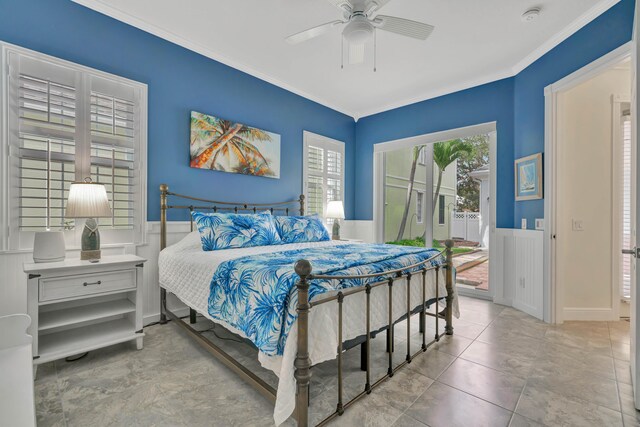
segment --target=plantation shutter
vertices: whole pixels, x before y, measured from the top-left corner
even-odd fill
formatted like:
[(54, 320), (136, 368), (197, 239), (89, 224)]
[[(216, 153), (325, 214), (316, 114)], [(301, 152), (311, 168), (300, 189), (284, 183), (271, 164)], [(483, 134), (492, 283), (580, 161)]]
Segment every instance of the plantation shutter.
[(306, 198), (306, 213), (311, 214), (317, 214), (323, 217), (328, 201), (344, 200), (343, 190), (344, 186), (344, 143), (307, 132), (305, 132), (304, 169), (304, 181), (303, 185)]
[(19, 48), (1, 46), (7, 72), (7, 89), (4, 95), (7, 107), (8, 167), (3, 173), (7, 183), (5, 199), (8, 203), (0, 208), (9, 214), (0, 218), (2, 240), (0, 246), (12, 249), (28, 249), (33, 244), (33, 232), (47, 230), (72, 230), (77, 222), (72, 218), (65, 218), (65, 209), (71, 183), (90, 177), (94, 181), (105, 185), (113, 213), (112, 218), (99, 218), (103, 243), (134, 243), (142, 240), (145, 202), (141, 197), (134, 198), (134, 194), (144, 194), (144, 165), (142, 160), (146, 154), (146, 89), (144, 85)]
[[(622, 172), (623, 176), (622, 203), (622, 247), (627, 248), (631, 247), (632, 234), (631, 213), (631, 184), (632, 172), (631, 168), (632, 164), (631, 159), (632, 152), (631, 137), (631, 124), (630, 115), (623, 115), (622, 122), (622, 143), (623, 155), (622, 159), (623, 163)], [(631, 257), (625, 256), (619, 257), (621, 264), (622, 276), (620, 294), (622, 298), (627, 299), (631, 297), (630, 288), (631, 290), (631, 272), (632, 266)]]
[(118, 229), (133, 229), (135, 205), (134, 199), (137, 165), (135, 148), (138, 131), (137, 127), (139, 112), (135, 89), (103, 79), (92, 77), (90, 96), (90, 121), (91, 137), (90, 152), (91, 176), (92, 180), (105, 185), (112, 210), (112, 218), (99, 218), (100, 227), (108, 226)]
[(16, 172), (11, 190), (13, 200), (19, 201), (11, 212), (19, 230), (34, 231), (55, 228), (73, 227), (73, 220), (65, 221), (64, 212), (70, 184), (74, 181), (76, 168), (75, 159), (78, 135), (77, 116), (79, 75), (74, 70), (13, 53), (9, 61), (10, 67), (9, 84), (10, 162)]

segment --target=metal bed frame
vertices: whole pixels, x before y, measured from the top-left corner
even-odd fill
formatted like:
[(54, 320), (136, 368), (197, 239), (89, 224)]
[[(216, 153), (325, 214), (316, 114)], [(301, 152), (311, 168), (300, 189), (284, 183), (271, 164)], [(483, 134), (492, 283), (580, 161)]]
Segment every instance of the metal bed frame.
[[(308, 351), (309, 312), (313, 307), (335, 301), (338, 305), (338, 344), (337, 353), (338, 375), (338, 393), (336, 410), (317, 425), (324, 425), (334, 418), (343, 414), (346, 409), (385, 381), (444, 336), (453, 334), (452, 317), (452, 304), (454, 296), (452, 251), (453, 241), (447, 239), (445, 249), (432, 257), (418, 263), (398, 269), (373, 274), (336, 276), (332, 275), (313, 275), (311, 263), (303, 259), (296, 262), (294, 269), (299, 278), (297, 285), (298, 297), (297, 309), (298, 317), (297, 355), (294, 363), (296, 384), (296, 418), (298, 426), (307, 427), (309, 423), (308, 411), (311, 362)], [(363, 391), (347, 402), (343, 402), (343, 370), (342, 363), (344, 347), (343, 338), (343, 303), (345, 298), (362, 292), (366, 293), (366, 328), (362, 356), (362, 369), (366, 371), (366, 383)], [(214, 212), (255, 213), (266, 210), (290, 215), (290, 206), (297, 205), (297, 213), (304, 216), (304, 194), (296, 200), (271, 204), (256, 204), (221, 202), (183, 195), (170, 192), (167, 184), (160, 184), (161, 215), (160, 220), (160, 249), (167, 247), (167, 209), (180, 209), (192, 211), (210, 210)], [(160, 323), (165, 324), (170, 318), (216, 358), (246, 381), (274, 404), (276, 397), (276, 390), (207, 338), (200, 332), (185, 322), (177, 315), (167, 308), (167, 290), (161, 287), (160, 310)], [(388, 324), (383, 328), (386, 332), (388, 359), (387, 374), (371, 383), (370, 342), (378, 331), (371, 331), (370, 318), (370, 295), (373, 288), (387, 285), (389, 294)], [(406, 277), (407, 299), (407, 311), (400, 320), (407, 319), (407, 351), (405, 361), (393, 367), (394, 337), (394, 326), (399, 320), (394, 320), (392, 314), (393, 290), (394, 282)], [(310, 282), (317, 279), (327, 280), (368, 279), (374, 283), (346, 289), (334, 295), (317, 298), (313, 301), (309, 301)], [(428, 271), (435, 270), (435, 304), (442, 298), (439, 294), (439, 270), (444, 268), (447, 294), (445, 298), (446, 306), (443, 312), (427, 312), (426, 287), (426, 275)], [(411, 353), (411, 314), (419, 313), (420, 330), (422, 337), (422, 345), (415, 353)], [(422, 291), (422, 301), (412, 309), (410, 294), (412, 279), (416, 276), (421, 277)], [(426, 316), (435, 317), (436, 332), (432, 341), (426, 342)], [(169, 196), (203, 204), (173, 205), (166, 203)], [(442, 255), (446, 256), (446, 264), (432, 267), (431, 262)], [(189, 324), (196, 323), (196, 311), (190, 307)], [(439, 319), (445, 320), (445, 333), (439, 334)], [(191, 217), (191, 230), (194, 231), (194, 223)]]

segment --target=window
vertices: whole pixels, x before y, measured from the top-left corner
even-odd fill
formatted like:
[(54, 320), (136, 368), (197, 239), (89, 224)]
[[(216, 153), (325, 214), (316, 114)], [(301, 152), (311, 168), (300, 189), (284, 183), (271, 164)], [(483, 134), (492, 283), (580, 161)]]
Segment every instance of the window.
[(445, 224), (445, 210), (446, 200), (445, 195), (439, 195), (439, 207), (438, 205), (439, 213), (439, 218), (438, 222), (440, 226)]
[(426, 146), (421, 146), (420, 148), (419, 146), (418, 163), (420, 165), (426, 165), (427, 159), (427, 153)]
[[(328, 202), (337, 200), (344, 201), (344, 143), (305, 131), (304, 136), (304, 142), (303, 191), (305, 195), (306, 204), (305, 209), (307, 214), (317, 214), (323, 217)], [(326, 225), (332, 225), (332, 220), (326, 220)]]
[(424, 197), (424, 193), (418, 191), (416, 194), (416, 220), (417, 224), (422, 224), (423, 222)]
[(3, 69), (9, 71), (3, 80), (3, 91), (8, 109), (2, 112), (7, 124), (7, 132), (1, 148), (10, 160), (2, 178), (6, 185), (0, 189), (7, 204), (2, 207), (8, 233), (2, 240), (2, 246), (11, 249), (28, 249), (32, 245), (34, 232), (45, 230), (74, 230), (75, 220), (64, 216), (70, 183), (88, 178), (105, 185), (112, 210), (112, 218), (99, 218), (103, 243), (137, 243), (143, 240), (143, 224), (145, 217), (146, 191), (146, 85), (104, 73), (24, 49), (1, 44)]

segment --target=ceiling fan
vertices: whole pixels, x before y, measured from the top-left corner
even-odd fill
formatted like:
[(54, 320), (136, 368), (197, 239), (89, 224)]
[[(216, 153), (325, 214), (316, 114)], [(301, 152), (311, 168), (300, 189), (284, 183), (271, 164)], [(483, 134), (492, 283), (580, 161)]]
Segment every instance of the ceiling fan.
[(365, 43), (373, 37), (375, 43), (375, 33), (377, 29), (421, 40), (426, 40), (435, 28), (431, 25), (407, 19), (377, 14), (378, 10), (387, 4), (390, 0), (327, 0), (343, 13), (343, 19), (329, 22), (292, 35), (286, 38), (287, 43), (294, 44), (306, 41), (324, 34), (334, 27), (345, 25), (342, 33), (344, 41), (348, 42), (348, 56), (350, 65), (364, 62), (365, 50)]

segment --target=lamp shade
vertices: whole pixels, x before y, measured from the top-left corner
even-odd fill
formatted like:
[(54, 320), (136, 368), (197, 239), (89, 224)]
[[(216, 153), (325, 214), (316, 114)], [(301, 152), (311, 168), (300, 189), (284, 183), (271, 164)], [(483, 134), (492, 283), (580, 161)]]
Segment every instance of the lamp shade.
[(106, 191), (104, 185), (90, 182), (71, 183), (66, 210), (65, 217), (70, 218), (88, 218), (109, 217), (112, 215)]
[(324, 215), (328, 218), (337, 219), (344, 219), (345, 217), (343, 203), (342, 201), (330, 201), (327, 206), (326, 215)]

